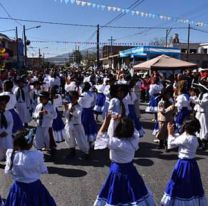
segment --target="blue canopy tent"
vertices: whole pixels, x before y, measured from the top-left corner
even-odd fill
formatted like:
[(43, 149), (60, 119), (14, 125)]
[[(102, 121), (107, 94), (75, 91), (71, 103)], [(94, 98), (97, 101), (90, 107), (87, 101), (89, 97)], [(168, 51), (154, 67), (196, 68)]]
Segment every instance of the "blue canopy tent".
[(120, 58), (127, 58), (127, 57), (135, 59), (138, 58), (142, 60), (149, 60), (156, 57), (161, 55), (164, 54), (175, 58), (180, 59), (180, 55), (181, 53), (180, 49), (176, 48), (163, 47), (149, 46), (140, 46), (138, 47), (132, 48), (127, 50), (121, 51), (119, 53)]

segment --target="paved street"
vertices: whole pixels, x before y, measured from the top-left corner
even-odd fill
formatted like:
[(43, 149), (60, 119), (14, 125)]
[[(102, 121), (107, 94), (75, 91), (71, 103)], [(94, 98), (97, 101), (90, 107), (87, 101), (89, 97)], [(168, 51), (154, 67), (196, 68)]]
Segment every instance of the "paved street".
[[(46, 158), (49, 174), (42, 176), (42, 181), (56, 200), (58, 206), (92, 206), (101, 185), (105, 179), (106, 175), (107, 175), (110, 162), (108, 156), (108, 151), (94, 151), (90, 160), (88, 161), (82, 161), (77, 158), (67, 163), (64, 158), (67, 153), (66, 145), (63, 142), (58, 148), (57, 155), (54, 163), (50, 161), (49, 157), (46, 154)], [(147, 184), (154, 194), (157, 205), (158, 204), (162, 196), (168, 179), (177, 160), (177, 152), (166, 153), (157, 149), (157, 145), (153, 141), (153, 136), (151, 135), (152, 121), (151, 123), (152, 115), (146, 114), (142, 114), (142, 120), (146, 133), (140, 144), (140, 148), (137, 152), (135, 158), (135, 165)], [(208, 180), (207, 175), (208, 151), (206, 152), (199, 151), (197, 157), (198, 162), (200, 169), (204, 187), (207, 195), (208, 193)], [(3, 175), (3, 165), (0, 165), (0, 193), (4, 198), (8, 190), (8, 185), (10, 184), (11, 180)]]

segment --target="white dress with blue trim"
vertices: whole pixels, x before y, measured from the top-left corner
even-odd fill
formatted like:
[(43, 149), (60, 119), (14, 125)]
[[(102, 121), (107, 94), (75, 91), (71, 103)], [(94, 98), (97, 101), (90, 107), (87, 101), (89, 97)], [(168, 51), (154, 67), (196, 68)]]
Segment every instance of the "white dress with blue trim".
[(20, 118), (18, 113), (17, 113), (15, 109), (16, 101), (17, 103), (16, 97), (13, 93), (9, 92), (5, 92), (7, 91), (3, 92), (2, 91), (1, 95), (6, 95), (10, 96), (9, 102), (7, 104), (5, 109), (10, 111), (12, 115), (13, 121), (13, 125), (12, 132), (13, 134), (17, 132), (19, 130), (23, 129), (23, 123)]
[(125, 107), (127, 116), (132, 119), (132, 120), (134, 124), (135, 129), (139, 132), (140, 137), (143, 137), (145, 133), (145, 132), (139, 119), (137, 116), (135, 109), (135, 104), (137, 100), (137, 96), (136, 96), (135, 92), (131, 91), (131, 92), (127, 94), (127, 95), (123, 100)]
[(95, 85), (96, 91), (97, 89), (96, 102), (93, 110), (98, 113), (101, 114), (103, 113), (105, 101), (106, 98), (104, 94), (105, 85)]
[(147, 188), (142, 178), (137, 171), (135, 166), (134, 166), (132, 161), (134, 157), (135, 152), (138, 148), (139, 138), (138, 131), (133, 137), (129, 138), (124, 138), (120, 139), (115, 137), (110, 137), (108, 142), (108, 146), (110, 150), (110, 158), (112, 162), (110, 168), (110, 170), (105, 182), (100, 191), (93, 206), (131, 206), (129, 205), (136, 206), (155, 206), (152, 194)]
[(204, 93), (202, 97), (203, 98), (198, 98), (195, 102), (196, 106), (195, 104), (194, 110), (196, 111), (196, 117), (199, 121), (201, 126), (199, 134), (199, 136), (201, 140), (208, 140), (208, 93)]
[(92, 91), (91, 93), (90, 91), (88, 92), (83, 92), (81, 95), (81, 96), (78, 101), (79, 105), (82, 107), (82, 111), (81, 118), (83, 126), (85, 131), (85, 135), (87, 136), (89, 142), (91, 142), (95, 141), (97, 133), (97, 125), (94, 116), (93, 108), (95, 104), (95, 96)]
[(207, 206), (208, 204), (207, 198), (205, 196), (198, 165), (195, 159), (195, 156), (198, 145), (198, 141), (196, 137), (188, 134), (184, 132), (184, 133), (177, 138), (169, 134), (168, 141), (168, 148), (170, 149), (175, 147), (179, 147), (179, 156), (178, 154), (179, 159), (176, 164), (173, 171), (170, 179), (166, 187), (166, 189), (161, 201), (161, 206)]
[(148, 105), (145, 110), (146, 112), (153, 113), (157, 113), (157, 108), (159, 100), (159, 96), (161, 92), (162, 88), (163, 90), (163, 85), (159, 84), (150, 84), (149, 92), (150, 98), (150, 100)]
[[(39, 151), (35, 150), (30, 150), (15, 152), (14, 157), (12, 163), (11, 160), (12, 150), (7, 150), (7, 158), (6, 162), (5, 173), (11, 175), (14, 181), (10, 188), (9, 194), (8, 195), (4, 206), (18, 205), (19, 206), (31, 205), (36, 206), (40, 205), (57, 206), (53, 198), (43, 184), (41, 183), (40, 178), (41, 174), (48, 172), (43, 157), (43, 153)], [(10, 171), (11, 164), (13, 165)]]
[(190, 117), (191, 106), (190, 105), (190, 96), (187, 94), (181, 94), (176, 98), (176, 102), (175, 106), (177, 107), (177, 112), (178, 110), (176, 117), (176, 127), (179, 133), (181, 132), (182, 126), (184, 121)]
[(65, 125), (62, 119), (62, 112), (61, 114), (60, 110), (62, 106), (62, 98), (60, 94), (57, 94), (57, 98), (53, 99), (53, 105), (56, 111), (57, 115), (57, 116), (53, 121), (52, 127), (53, 129), (53, 135), (56, 142), (59, 143), (64, 141), (65, 132), (64, 127), (65, 129)]

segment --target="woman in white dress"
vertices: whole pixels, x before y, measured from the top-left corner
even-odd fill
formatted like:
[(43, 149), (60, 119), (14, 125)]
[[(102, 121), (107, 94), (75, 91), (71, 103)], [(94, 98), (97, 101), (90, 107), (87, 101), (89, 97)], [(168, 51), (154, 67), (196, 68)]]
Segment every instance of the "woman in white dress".
[(197, 84), (199, 85), (196, 85), (200, 90), (201, 91), (198, 97), (195, 102), (195, 106), (194, 109), (196, 112), (196, 118), (199, 120), (201, 127), (199, 134), (199, 137), (202, 142), (202, 149), (207, 149), (208, 135), (208, 89), (205, 85), (201, 84)]

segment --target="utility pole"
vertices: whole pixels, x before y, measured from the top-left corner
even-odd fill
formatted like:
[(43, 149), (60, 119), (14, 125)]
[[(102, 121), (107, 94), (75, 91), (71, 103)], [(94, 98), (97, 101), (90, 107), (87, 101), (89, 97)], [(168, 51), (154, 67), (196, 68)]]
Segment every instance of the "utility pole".
[(16, 49), (17, 63), (17, 67), (19, 70), (19, 47), (18, 34), (18, 29), (16, 26)]
[(166, 29), (166, 47), (168, 47), (168, 37), (172, 29), (173, 28), (168, 28), (170, 29)]
[(97, 28), (97, 69), (100, 65), (100, 58), (99, 51), (100, 37), (100, 28), (98, 23)]
[(189, 52), (190, 48), (190, 32), (191, 28), (189, 23), (188, 28), (188, 37), (187, 50), (187, 61), (189, 61), (189, 57), (190, 51)]
[[(110, 39), (107, 40), (110, 41), (110, 54), (112, 57), (113, 53), (113, 41), (114, 43), (115, 39), (113, 39), (112, 35)], [(111, 57), (111, 65), (112, 67), (113, 60)]]
[(39, 66), (41, 66), (41, 52), (39, 47)]
[(27, 64), (27, 43), (26, 32), (25, 25), (23, 25), (23, 32), (24, 46), (24, 65), (26, 68)]

